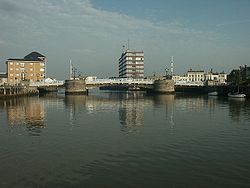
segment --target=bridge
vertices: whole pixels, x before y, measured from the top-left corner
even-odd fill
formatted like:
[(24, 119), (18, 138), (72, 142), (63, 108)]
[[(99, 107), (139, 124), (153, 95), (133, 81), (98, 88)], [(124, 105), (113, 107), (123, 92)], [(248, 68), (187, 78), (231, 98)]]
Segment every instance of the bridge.
[(141, 87), (148, 88), (148, 86), (152, 86), (154, 82), (154, 80), (152, 79), (142, 79), (125, 78), (121, 78), (103, 79), (99, 79), (93, 78), (95, 79), (87, 78), (85, 79), (86, 89), (91, 89), (96, 87), (107, 86), (119, 85), (136, 86)]
[(69, 80), (63, 81), (49, 80), (45, 80), (41, 82), (38, 82), (30, 83), (30, 86), (33, 86), (38, 88), (39, 92), (42, 92), (57, 91), (58, 87), (63, 86), (65, 86), (65, 93), (71, 94), (84, 93), (88, 93), (88, 90), (91, 89), (98, 87), (107, 86), (113, 87), (118, 89), (147, 90), (151, 90), (153, 89), (160, 92), (173, 92), (174, 90), (174, 82), (171, 80), (159, 80), (140, 78), (118, 78), (102, 79), (98, 79), (95, 77), (85, 77), (87, 78)]
[[(121, 84), (126, 84), (131, 85), (129, 84), (146, 85), (151, 85), (155, 82), (154, 81), (153, 79), (143, 79), (123, 78), (102, 79), (101, 79), (100, 79), (88, 77), (84, 79), (87, 86), (93, 87), (94, 86), (98, 87), (104, 85)], [(40, 82), (34, 82), (30, 83), (30, 86), (38, 87), (45, 86), (60, 86), (64, 85), (64, 81), (59, 81), (55, 80), (49, 81), (44, 80)]]

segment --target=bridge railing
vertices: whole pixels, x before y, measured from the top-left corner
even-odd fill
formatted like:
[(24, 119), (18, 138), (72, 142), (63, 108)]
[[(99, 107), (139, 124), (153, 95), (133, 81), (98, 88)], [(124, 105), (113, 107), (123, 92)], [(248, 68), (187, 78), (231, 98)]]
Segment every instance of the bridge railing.
[(60, 81), (54, 80), (50, 82), (40, 81), (42, 82), (32, 82), (28, 85), (37, 87), (46, 86), (60, 86), (64, 84), (64, 81)]
[(117, 78), (113, 79), (98, 79), (90, 80), (86, 80), (86, 84), (100, 85), (103, 84), (153, 84), (154, 80), (152, 79), (140, 79), (124, 78)]

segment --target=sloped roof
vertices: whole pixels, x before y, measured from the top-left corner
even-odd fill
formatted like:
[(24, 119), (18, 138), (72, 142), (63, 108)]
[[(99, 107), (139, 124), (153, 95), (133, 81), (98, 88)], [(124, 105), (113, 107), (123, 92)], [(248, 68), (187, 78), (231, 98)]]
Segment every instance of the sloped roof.
[(32, 52), (24, 57), (23, 59), (15, 58), (11, 58), (7, 60), (9, 61), (14, 61), (12, 60), (17, 61), (44, 61), (46, 57), (43, 55), (39, 53), (34, 51), (35, 52)]
[(25, 56), (24, 59), (24, 60), (37, 61), (41, 61), (45, 59), (46, 57), (43, 55), (37, 52), (31, 52), (31, 53)]

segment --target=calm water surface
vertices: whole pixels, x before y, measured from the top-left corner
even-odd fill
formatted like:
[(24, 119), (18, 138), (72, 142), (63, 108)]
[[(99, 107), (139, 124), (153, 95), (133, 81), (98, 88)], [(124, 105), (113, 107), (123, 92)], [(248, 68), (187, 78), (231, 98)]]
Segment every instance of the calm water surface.
[(138, 92), (114, 92), (94, 91), (88, 96), (65, 96), (61, 94), (4, 100), (0, 98), (0, 187), (21, 187), (25, 188), (32, 187), (54, 187), (88, 187), (92, 188), (99, 187), (103, 188), (157, 187), (250, 187), (250, 100), (230, 100), (226, 98), (216, 98), (204, 96), (160, 95), (151, 96)]

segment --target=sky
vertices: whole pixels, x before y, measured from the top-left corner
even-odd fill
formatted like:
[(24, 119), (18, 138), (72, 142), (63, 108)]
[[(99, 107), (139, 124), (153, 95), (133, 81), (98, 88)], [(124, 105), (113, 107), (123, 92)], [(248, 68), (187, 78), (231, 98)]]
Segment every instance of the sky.
[(181, 75), (185, 73), (190, 69), (196, 70), (213, 71), (230, 73), (231, 70), (243, 65), (250, 65), (250, 0), (137, 0), (38, 0), (0, 0), (0, 72), (6, 72), (5, 61), (10, 58), (21, 58), (33, 51), (37, 51), (47, 57), (47, 76), (59, 79), (69, 79), (69, 61), (71, 60), (78, 72), (84, 76), (96, 76), (103, 78), (118, 76), (118, 60), (121, 56), (123, 44), (128, 47), (132, 50), (144, 51), (145, 59), (145, 75), (163, 75), (165, 68), (170, 66), (171, 56), (174, 56), (174, 73)]

